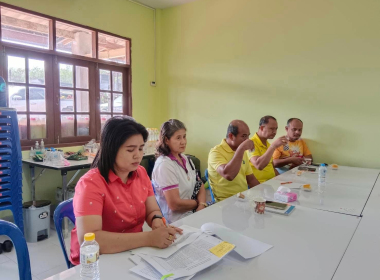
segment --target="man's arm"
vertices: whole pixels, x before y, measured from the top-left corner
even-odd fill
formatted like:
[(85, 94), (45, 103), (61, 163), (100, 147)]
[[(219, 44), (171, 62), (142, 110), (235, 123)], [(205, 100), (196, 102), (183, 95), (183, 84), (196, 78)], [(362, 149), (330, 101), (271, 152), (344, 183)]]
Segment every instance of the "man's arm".
[(275, 174), (275, 176), (279, 176), (279, 174), (275, 167), (274, 166), (273, 161), (272, 164)]
[(236, 177), (240, 170), (245, 151), (249, 149), (254, 149), (254, 145), (252, 140), (248, 139), (247, 139), (239, 146), (230, 162), (229, 163), (220, 165), (216, 170), (222, 177), (229, 181), (232, 181)]
[(254, 156), (250, 158), (250, 162), (254, 165), (256, 169), (261, 170), (263, 170), (269, 163), (271, 159), (275, 149), (274, 147), (270, 146), (266, 152), (261, 156)]
[(250, 162), (253, 164), (256, 169), (261, 170), (262, 170), (269, 164), (272, 157), (276, 149), (281, 146), (287, 143), (287, 139), (283, 136), (275, 140), (272, 144), (267, 150), (264, 154), (265, 155), (257, 156), (255, 155), (250, 158)]
[(249, 189), (250, 188), (251, 188), (256, 186), (260, 184), (260, 183), (253, 174), (249, 174), (251, 175), (247, 175), (246, 177)]
[(273, 159), (273, 161), (274, 167), (278, 168), (291, 164), (298, 164), (293, 161), (298, 158), (292, 157), (287, 157), (289, 158), (279, 159)]

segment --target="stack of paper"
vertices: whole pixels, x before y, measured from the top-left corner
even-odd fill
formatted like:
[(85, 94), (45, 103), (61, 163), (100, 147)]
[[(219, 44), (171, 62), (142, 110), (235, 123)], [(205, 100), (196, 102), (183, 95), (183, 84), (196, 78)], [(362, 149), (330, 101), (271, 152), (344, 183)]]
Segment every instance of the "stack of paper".
[[(178, 237), (173, 245), (165, 249), (146, 248), (146, 247), (132, 250), (133, 256), (129, 259), (137, 265), (129, 270), (147, 279), (154, 280), (159, 279), (181, 279), (186, 280), (190, 279), (197, 273), (218, 262), (230, 252), (234, 249), (241, 255), (246, 258), (251, 258), (260, 255), (272, 246), (242, 235), (222, 226), (213, 223), (209, 223), (202, 226), (203, 233), (198, 229), (184, 225), (179, 228), (183, 228), (183, 235)], [(216, 235), (218, 238), (211, 235)], [(238, 247), (235, 246), (237, 242)]]

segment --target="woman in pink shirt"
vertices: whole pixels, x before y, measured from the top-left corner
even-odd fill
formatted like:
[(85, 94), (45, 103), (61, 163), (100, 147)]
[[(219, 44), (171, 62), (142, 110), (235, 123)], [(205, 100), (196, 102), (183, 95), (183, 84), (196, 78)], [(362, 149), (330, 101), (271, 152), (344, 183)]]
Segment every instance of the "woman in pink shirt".
[[(89, 171), (81, 178), (77, 184), (73, 201), (74, 212), (76, 219), (76, 224), (71, 236), (71, 250), (70, 259), (73, 264), (79, 264), (79, 250), (85, 234), (91, 232), (95, 233), (96, 239), (100, 246), (100, 254), (116, 253), (140, 247), (148, 246), (162, 248), (168, 247), (173, 241), (177, 232), (181, 233), (180, 229), (165, 226), (162, 219), (162, 214), (156, 202), (150, 180), (144, 168), (140, 165), (143, 155), (143, 148), (148, 137), (148, 133), (144, 126), (127, 117), (118, 116), (108, 120), (104, 126), (101, 137), (100, 148)], [(145, 220), (153, 230), (148, 232), (141, 232)]]

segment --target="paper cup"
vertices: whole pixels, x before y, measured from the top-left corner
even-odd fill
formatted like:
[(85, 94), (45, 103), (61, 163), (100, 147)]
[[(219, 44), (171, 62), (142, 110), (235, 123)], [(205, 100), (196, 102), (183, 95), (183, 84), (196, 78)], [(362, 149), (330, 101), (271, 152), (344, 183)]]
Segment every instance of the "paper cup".
[(265, 207), (266, 203), (265, 205), (266, 200), (264, 198), (260, 197), (254, 197), (253, 200), (255, 204), (255, 212), (259, 214), (264, 214), (265, 210)]

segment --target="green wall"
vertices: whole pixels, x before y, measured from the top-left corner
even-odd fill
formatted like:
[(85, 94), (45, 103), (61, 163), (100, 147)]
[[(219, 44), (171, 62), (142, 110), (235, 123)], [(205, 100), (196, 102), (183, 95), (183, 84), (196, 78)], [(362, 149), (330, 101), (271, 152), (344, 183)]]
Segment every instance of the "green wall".
[[(161, 122), (161, 112), (157, 105), (160, 101), (159, 89), (150, 86), (150, 81), (154, 80), (154, 11), (130, 2), (126, 0), (53, 0), (13, 0), (4, 2), (16, 6), (88, 26), (123, 36), (132, 38), (132, 83), (133, 115), (135, 119), (148, 127), (158, 127)], [(47, 199), (51, 200), (55, 203), (54, 195), (57, 187), (61, 185), (61, 179), (60, 172), (47, 170), (37, 182), (36, 195), (37, 199)], [(31, 199), (29, 168), (24, 165), (23, 172), (23, 200), (27, 201)], [(0, 218), (10, 214), (5, 211), (0, 213)], [(78, 150), (79, 147), (74, 147), (67, 150)], [(29, 152), (24, 152), (23, 156), (28, 157)], [(75, 173), (69, 172), (68, 179)], [(42, 169), (36, 168), (36, 175)]]
[(316, 161), (352, 166), (380, 168), (380, 154), (377, 147), (380, 134), (379, 125), (380, 113), (379, 109), (380, 43), (379, 29), (380, 23), (380, 0), (355, 1), (351, 0), (295, 0), (291, 1), (279, 0), (262, 1), (256, 0), (199, 0), (185, 5), (163, 10), (160, 16), (160, 39), (159, 43), (161, 92), (167, 103), (162, 109), (166, 118), (177, 118), (186, 123), (188, 130), (188, 152), (197, 155), (202, 161), (202, 167), (206, 169), (207, 157), (210, 148), (219, 143), (225, 135), (228, 123), (233, 119), (243, 119), (249, 124), (252, 134), (257, 131), (259, 118), (270, 113), (279, 120), (278, 136), (284, 135), (286, 120), (291, 117), (300, 117), (304, 122), (304, 135)]

